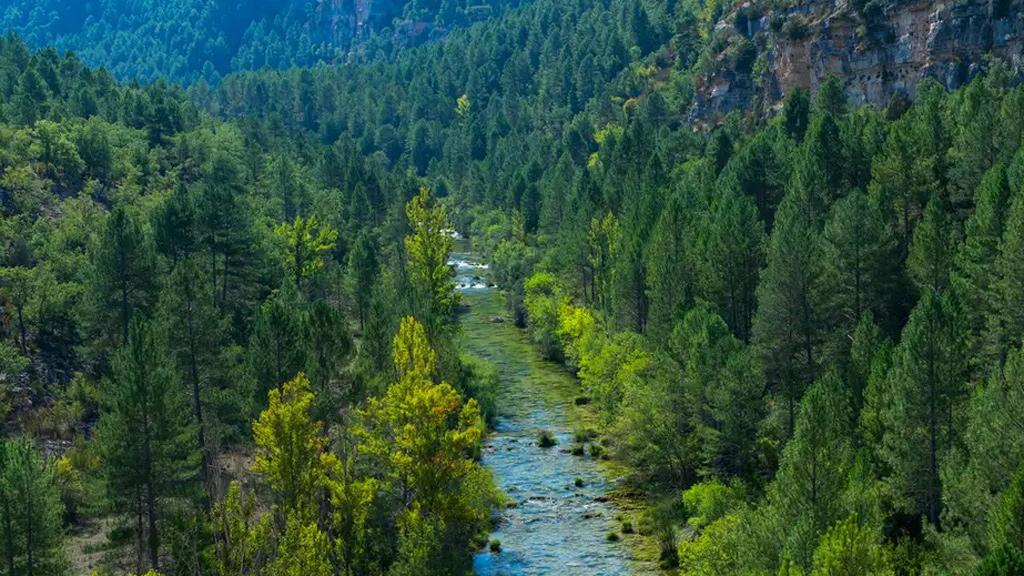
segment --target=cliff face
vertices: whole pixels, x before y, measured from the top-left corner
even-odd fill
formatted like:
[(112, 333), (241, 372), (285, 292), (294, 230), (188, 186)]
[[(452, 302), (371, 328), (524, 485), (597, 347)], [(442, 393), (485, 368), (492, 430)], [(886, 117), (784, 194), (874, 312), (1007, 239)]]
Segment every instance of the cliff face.
[[(925, 77), (931, 77), (950, 90), (964, 84), (985, 67), (987, 54), (994, 54), (1019, 73), (1024, 62), (1024, 0), (920, 0), (880, 5), (872, 1), (867, 9), (857, 10), (844, 0), (833, 2), (811, 2), (786, 10), (760, 10), (750, 2), (719, 22), (714, 35), (716, 43), (723, 48), (712, 60), (707, 72), (697, 79), (693, 119), (698, 122), (714, 122), (730, 111), (752, 107), (766, 113), (779, 106), (786, 93), (796, 87), (815, 91), (825, 78), (833, 74), (842, 80), (851, 103), (883, 106), (898, 96), (913, 98), (917, 84)], [(737, 66), (729, 53), (754, 51), (754, 64)]]

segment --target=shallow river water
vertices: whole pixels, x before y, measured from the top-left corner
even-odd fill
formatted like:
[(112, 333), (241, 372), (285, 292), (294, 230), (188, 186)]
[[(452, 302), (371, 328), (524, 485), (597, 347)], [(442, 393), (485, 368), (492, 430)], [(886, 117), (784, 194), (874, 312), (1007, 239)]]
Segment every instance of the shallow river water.
[[(499, 522), (491, 538), (501, 541), (501, 552), (480, 551), (474, 558), (474, 571), (479, 576), (562, 575), (575, 576), (640, 574), (626, 542), (609, 542), (607, 533), (619, 527), (617, 506), (605, 499), (613, 484), (594, 457), (571, 455), (574, 437), (570, 414), (577, 387), (574, 377), (557, 364), (542, 360), (522, 331), (503, 319), (503, 300), (499, 290), (487, 286), (487, 271), (470, 253), (453, 254), (458, 283), (468, 310), (461, 318), (464, 351), (492, 363), (499, 372), (498, 413), (494, 430), (485, 441), (483, 464), (494, 473), (495, 480), (513, 505), (502, 511)], [(544, 429), (554, 435), (558, 444), (550, 449), (537, 446), (538, 433)]]

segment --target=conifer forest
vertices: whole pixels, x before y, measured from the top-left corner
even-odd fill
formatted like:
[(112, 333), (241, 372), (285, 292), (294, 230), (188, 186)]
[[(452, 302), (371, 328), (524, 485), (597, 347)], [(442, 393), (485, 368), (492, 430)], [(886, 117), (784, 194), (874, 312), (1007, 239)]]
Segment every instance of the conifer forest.
[(0, 576), (1024, 576), (1024, 0), (0, 0)]

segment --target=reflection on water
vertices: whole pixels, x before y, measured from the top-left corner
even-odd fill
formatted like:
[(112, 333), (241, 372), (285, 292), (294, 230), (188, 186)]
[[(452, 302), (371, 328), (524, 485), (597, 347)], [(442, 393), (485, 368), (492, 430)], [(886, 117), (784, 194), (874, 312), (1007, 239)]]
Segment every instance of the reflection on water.
[[(504, 312), (498, 292), (487, 289), (486, 266), (476, 263), (471, 254), (455, 254), (452, 261), (457, 271), (457, 284), (473, 286), (462, 291), (470, 310), (462, 317), (463, 349), (494, 364), (500, 375), (496, 429), (486, 440), (483, 461), (512, 505), (501, 512), (499, 523), (491, 537), (501, 542), (501, 553), (481, 551), (474, 558), (474, 571), (478, 576), (563, 575), (598, 576), (627, 574), (630, 555), (624, 544), (609, 542), (605, 535), (618, 527), (615, 506), (605, 500), (610, 485), (599, 470), (597, 461), (589, 456), (573, 456), (569, 452), (574, 440), (567, 415), (577, 387), (573, 377), (558, 365), (542, 361), (523, 333), (508, 322), (495, 322)], [(535, 440), (542, 429), (551, 432), (558, 441), (554, 448), (540, 448)]]

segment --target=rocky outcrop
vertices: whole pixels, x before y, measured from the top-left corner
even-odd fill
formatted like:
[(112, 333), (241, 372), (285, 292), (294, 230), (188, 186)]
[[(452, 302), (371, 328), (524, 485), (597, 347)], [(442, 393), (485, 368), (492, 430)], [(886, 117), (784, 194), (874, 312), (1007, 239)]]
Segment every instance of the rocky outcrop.
[[(932, 0), (871, 2), (857, 10), (849, 2), (842, 0), (835, 2), (806, 2), (799, 7), (783, 10), (760, 10), (755, 3), (745, 4), (718, 24), (714, 41), (723, 48), (697, 80), (693, 118), (696, 122), (714, 122), (730, 111), (751, 109), (767, 112), (778, 108), (786, 93), (797, 87), (814, 91), (831, 74), (842, 80), (851, 103), (883, 106), (896, 97), (913, 98), (919, 81), (930, 76), (950, 90), (961, 86), (986, 67), (988, 53), (1004, 60), (1015, 72), (1021, 71), (1024, 48), (1024, 0)], [(728, 54), (750, 49), (751, 44), (757, 55), (749, 70), (737, 69)]]

